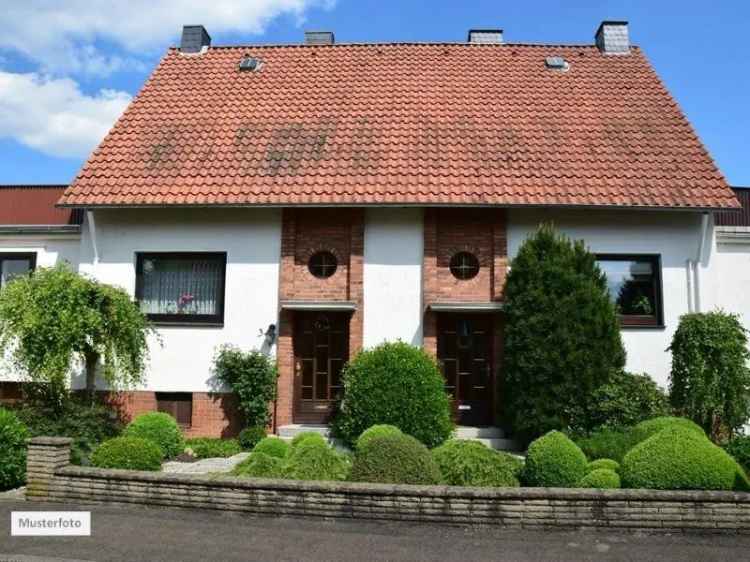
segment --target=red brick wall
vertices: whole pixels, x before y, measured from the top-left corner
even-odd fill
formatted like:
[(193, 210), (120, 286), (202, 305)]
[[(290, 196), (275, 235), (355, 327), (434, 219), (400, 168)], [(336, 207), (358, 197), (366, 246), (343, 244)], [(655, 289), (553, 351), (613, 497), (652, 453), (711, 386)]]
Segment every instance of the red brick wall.
[[(362, 209), (287, 209), (283, 212), (279, 300), (354, 301), (357, 307), (350, 320), (350, 356), (362, 348), (363, 333), (362, 314), (363, 294), (364, 213)], [(275, 426), (285, 425), (293, 422), (293, 401), (294, 363), (292, 339), (294, 312), (283, 310), (280, 320), (277, 348), (279, 374), (277, 402), (275, 408)], [(333, 276), (325, 279), (317, 279), (307, 270), (310, 256), (319, 251), (329, 251), (337, 257), (338, 267)]]
[[(424, 227), (424, 252), (423, 275), (424, 301), (426, 306), (438, 302), (476, 302), (501, 301), (508, 266), (506, 226), (506, 217), (504, 209), (433, 209), (426, 209)], [(449, 266), (452, 256), (461, 251), (467, 251), (477, 256), (480, 266), (479, 274), (471, 280), (458, 280), (451, 274)], [(428, 311), (425, 315), (424, 328), (424, 348), (434, 355), (437, 349), (436, 318), (434, 313)]]
[[(184, 430), (185, 437), (235, 437), (242, 428), (242, 419), (238, 409), (236, 397), (229, 393), (209, 393), (201, 392), (192, 394), (192, 426)], [(149, 391), (129, 391), (105, 395), (104, 400), (109, 404), (117, 408), (122, 419), (126, 423), (138, 415), (147, 412), (157, 411), (156, 393)]]

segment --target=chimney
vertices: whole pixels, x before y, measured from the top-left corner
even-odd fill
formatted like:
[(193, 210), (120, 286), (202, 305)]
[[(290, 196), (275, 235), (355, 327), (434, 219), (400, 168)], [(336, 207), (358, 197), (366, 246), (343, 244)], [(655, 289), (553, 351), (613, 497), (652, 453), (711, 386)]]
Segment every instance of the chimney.
[(468, 43), (479, 44), (503, 44), (503, 29), (470, 29), (467, 38)]
[(211, 38), (207, 32), (203, 25), (185, 25), (183, 28), (180, 49), (181, 53), (200, 53), (204, 47), (209, 47), (211, 42)]
[(600, 25), (596, 33), (595, 38), (596, 45), (601, 52), (605, 54), (629, 54), (630, 48), (628, 25), (628, 21), (603, 21)]
[(333, 45), (335, 40), (333, 32), (323, 31), (305, 31), (305, 45)]

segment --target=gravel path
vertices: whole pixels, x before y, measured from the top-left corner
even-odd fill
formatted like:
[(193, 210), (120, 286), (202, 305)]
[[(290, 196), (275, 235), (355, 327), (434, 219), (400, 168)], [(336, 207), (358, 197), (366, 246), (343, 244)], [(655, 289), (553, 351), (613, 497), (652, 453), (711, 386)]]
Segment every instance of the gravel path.
[(227, 458), (210, 458), (188, 463), (175, 461), (165, 462), (162, 466), (162, 472), (169, 473), (186, 473), (193, 474), (216, 473), (228, 473), (238, 464), (249, 457), (249, 453), (244, 452)]

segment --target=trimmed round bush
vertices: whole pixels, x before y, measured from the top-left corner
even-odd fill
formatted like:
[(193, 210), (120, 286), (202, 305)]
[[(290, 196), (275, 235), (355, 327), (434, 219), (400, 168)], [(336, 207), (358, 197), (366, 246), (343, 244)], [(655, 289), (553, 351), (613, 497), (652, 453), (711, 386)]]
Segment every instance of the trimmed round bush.
[(232, 473), (236, 476), (262, 478), (281, 478), (282, 460), (264, 453), (257, 453), (253, 452), (247, 459), (240, 463), (234, 468)]
[(495, 451), (476, 441), (453, 439), (447, 441), (442, 445), (432, 450), (432, 454), (440, 470), (443, 482), (450, 485), (463, 486), (490, 487), (519, 487), (517, 474), (521, 467), (521, 461), (506, 453)]
[(401, 435), (402, 431), (398, 428), (392, 425), (384, 424), (378, 424), (370, 427), (363, 432), (358, 438), (356, 442), (356, 448), (361, 448), (370, 440), (377, 437), (392, 435)]
[(313, 442), (322, 445), (327, 445), (326, 439), (319, 433), (311, 431), (308, 431), (297, 434), (292, 440), (291, 443), (292, 450), (298, 446), (303, 443)]
[(522, 474), (522, 479), (526, 485), (544, 487), (573, 487), (581, 480), (586, 473), (588, 462), (585, 455), (577, 445), (561, 432), (553, 430), (532, 442), (528, 448), (526, 462)]
[(585, 475), (578, 484), (578, 488), (616, 489), (621, 487), (621, 480), (618, 474), (613, 470), (602, 468), (598, 468)]
[(610, 470), (615, 472), (619, 472), (620, 465), (616, 460), (603, 458), (601, 459), (597, 459), (588, 463), (587, 468), (587, 474), (595, 470), (603, 469)]
[(185, 444), (182, 433), (175, 419), (168, 414), (161, 412), (149, 412), (138, 416), (126, 427), (123, 436), (147, 439), (155, 443), (162, 451), (164, 458), (170, 459), (184, 452)]
[(441, 482), (440, 469), (426, 446), (410, 435), (389, 435), (371, 439), (361, 448), (356, 451), (350, 476), (350, 480), (360, 482), (403, 484), (437, 484)]
[(352, 448), (358, 437), (367, 429), (377, 424), (386, 424), (396, 426), (404, 433), (412, 436), (431, 448), (440, 444), (450, 437), (453, 430), (449, 398), (445, 391), (443, 377), (434, 358), (421, 349), (402, 342), (383, 343), (373, 349), (360, 352), (346, 367), (343, 374), (344, 395), (340, 410), (333, 423), (334, 434)]
[(741, 481), (744, 474), (735, 460), (723, 450), (712, 443), (703, 433), (682, 427), (672, 427), (661, 431), (635, 446), (624, 458), (620, 471), (623, 487), (669, 490), (731, 490), (736, 487), (742, 489), (745, 484)]
[(12, 411), (0, 407), (0, 490), (5, 490), (15, 488), (23, 484), (26, 476), (26, 439), (30, 436), (27, 428)]
[(272, 436), (264, 438), (256, 444), (251, 453), (263, 453), (276, 458), (282, 459), (286, 458), (290, 450), (290, 445), (285, 441), (280, 438)]
[(151, 471), (160, 471), (163, 455), (159, 446), (151, 440), (135, 437), (118, 437), (103, 442), (93, 453), (91, 459), (93, 466), (101, 468), (110, 468)]
[(254, 426), (243, 429), (238, 436), (238, 440), (242, 450), (248, 451), (252, 450), (259, 441), (260, 441), (267, 436), (265, 427)]
[(732, 438), (724, 447), (725, 451), (732, 456), (746, 471), (750, 470), (750, 436), (744, 435), (743, 435)]
[(349, 470), (348, 463), (331, 447), (316, 440), (308, 439), (293, 447), (282, 468), (282, 477), (287, 479), (306, 480), (319, 480), (334, 481), (343, 480), (347, 477)]
[(705, 436), (703, 429), (693, 421), (686, 418), (667, 416), (655, 418), (641, 422), (635, 426), (630, 430), (632, 443), (631, 447), (639, 443), (665, 429), (672, 428), (681, 428), (696, 432), (701, 436)]

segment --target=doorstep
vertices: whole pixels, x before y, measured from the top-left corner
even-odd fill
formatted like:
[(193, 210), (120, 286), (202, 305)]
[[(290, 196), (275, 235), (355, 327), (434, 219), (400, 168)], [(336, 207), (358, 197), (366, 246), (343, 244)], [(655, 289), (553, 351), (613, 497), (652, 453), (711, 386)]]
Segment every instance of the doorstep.
[[(505, 437), (504, 431), (498, 427), (486, 427), (458, 426), (455, 433), (455, 437), (459, 439), (465, 439), (478, 441), (493, 449), (507, 451), (515, 451), (520, 450), (514, 440)], [(297, 435), (304, 432), (313, 432), (320, 433), (325, 439), (330, 439), (330, 429), (328, 425), (322, 424), (290, 424), (277, 427), (277, 433), (280, 438), (287, 440), (291, 440)]]

